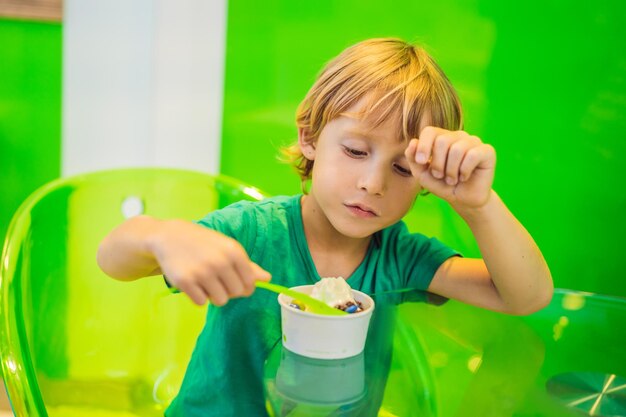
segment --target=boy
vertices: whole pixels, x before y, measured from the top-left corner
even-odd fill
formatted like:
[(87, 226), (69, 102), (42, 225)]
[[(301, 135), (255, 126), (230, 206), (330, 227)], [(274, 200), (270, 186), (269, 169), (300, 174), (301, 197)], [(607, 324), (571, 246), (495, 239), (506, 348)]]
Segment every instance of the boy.
[[(299, 107), (297, 115), (298, 142), (285, 153), (295, 163), (303, 182), (311, 180), (309, 192), (303, 195), (271, 198), (258, 203), (242, 202), (210, 214), (197, 224), (176, 220), (159, 220), (145, 216), (133, 217), (111, 232), (102, 242), (98, 254), (99, 265), (108, 275), (121, 280), (131, 280), (146, 276), (164, 274), (170, 284), (184, 292), (197, 304), (211, 303), (204, 328), (198, 341), (179, 394), (165, 414), (169, 416), (265, 415), (261, 384), (264, 359), (280, 337), (280, 312), (273, 294), (254, 290), (255, 280), (269, 280), (289, 287), (313, 283), (325, 276), (344, 276), (353, 288), (369, 293), (404, 288), (422, 289), (481, 307), (511, 314), (528, 314), (544, 307), (551, 299), (553, 287), (549, 269), (531, 237), (491, 188), (496, 164), (495, 149), (463, 131), (460, 103), (446, 76), (424, 50), (397, 39), (371, 39), (348, 48), (326, 66)], [(401, 221), (422, 189), (447, 200), (471, 228), (484, 259), (465, 259), (435, 239), (409, 233)]]

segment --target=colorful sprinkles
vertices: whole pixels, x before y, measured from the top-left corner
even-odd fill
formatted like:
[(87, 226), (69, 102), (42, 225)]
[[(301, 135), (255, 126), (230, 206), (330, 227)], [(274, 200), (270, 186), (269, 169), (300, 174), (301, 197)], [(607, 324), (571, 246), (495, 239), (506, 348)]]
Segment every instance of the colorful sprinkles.
[[(350, 301), (342, 305), (335, 306), (335, 308), (342, 310), (350, 314), (357, 313), (363, 311), (362, 303), (360, 301), (356, 301), (356, 304)], [(297, 300), (292, 300), (289, 306), (293, 308), (298, 310), (305, 311), (306, 309), (304, 304)]]

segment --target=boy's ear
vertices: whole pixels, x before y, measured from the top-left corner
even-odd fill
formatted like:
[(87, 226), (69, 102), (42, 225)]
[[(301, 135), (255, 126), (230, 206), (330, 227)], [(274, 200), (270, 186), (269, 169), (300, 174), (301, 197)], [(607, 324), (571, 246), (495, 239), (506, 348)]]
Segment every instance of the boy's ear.
[(298, 128), (298, 144), (302, 153), (306, 159), (311, 160), (315, 160), (315, 144), (314, 140), (306, 129), (302, 128)]

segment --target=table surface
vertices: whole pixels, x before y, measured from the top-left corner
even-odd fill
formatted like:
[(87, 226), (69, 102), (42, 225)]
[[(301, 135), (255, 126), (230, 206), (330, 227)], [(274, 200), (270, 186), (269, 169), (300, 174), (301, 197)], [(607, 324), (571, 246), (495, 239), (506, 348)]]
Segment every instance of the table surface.
[(540, 312), (524, 317), (510, 316), (481, 309), (419, 291), (402, 293), (403, 302), (398, 304), (398, 294), (378, 296), (364, 352), (354, 357), (340, 360), (321, 360), (302, 357), (286, 350), (279, 343), (271, 352), (265, 366), (264, 386), (268, 405), (275, 416), (418, 416), (422, 417), (475, 416), (626, 416), (626, 299), (557, 289), (551, 304)]

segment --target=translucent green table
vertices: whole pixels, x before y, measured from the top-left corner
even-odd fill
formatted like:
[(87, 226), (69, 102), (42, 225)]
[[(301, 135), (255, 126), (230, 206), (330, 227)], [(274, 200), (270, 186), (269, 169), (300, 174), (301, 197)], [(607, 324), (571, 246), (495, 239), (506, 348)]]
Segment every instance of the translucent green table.
[[(183, 296), (165, 296), (163, 281), (157, 277), (124, 284), (103, 276), (94, 262), (97, 245), (103, 236), (125, 217), (143, 212), (164, 218), (175, 217), (193, 219), (240, 199), (258, 199), (264, 196), (257, 189), (229, 178), (169, 169), (138, 169), (103, 172), (56, 181), (37, 191), (24, 203), (11, 222), (0, 265), (0, 351), (3, 376), (16, 417), (54, 416), (160, 416), (177, 392), (193, 346), (204, 319), (205, 309), (196, 307)], [(624, 389), (626, 370), (626, 300), (559, 290), (548, 308), (528, 317), (509, 317), (450, 301), (441, 304), (435, 296), (417, 292), (403, 294), (405, 303), (396, 306), (396, 295), (376, 296), (377, 307), (364, 353), (342, 361), (315, 361), (285, 352), (279, 342), (267, 358), (264, 380), (265, 396), (269, 414), (277, 416), (329, 416), (351, 415), (467, 417), (614, 415), (625, 415)]]
[(372, 323), (365, 351), (359, 357), (333, 361), (322, 361), (302, 357), (287, 351), (277, 344), (266, 366), (265, 385), (271, 411), (276, 416), (346, 416), (359, 415), (439, 417), (508, 416), (626, 416), (626, 300), (558, 289), (549, 307), (529, 317), (514, 317), (491, 312), (452, 301), (441, 304), (435, 296), (419, 292), (407, 293), (408, 301), (396, 307), (384, 300), (377, 300), (377, 309), (385, 305), (386, 312)]

